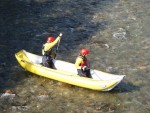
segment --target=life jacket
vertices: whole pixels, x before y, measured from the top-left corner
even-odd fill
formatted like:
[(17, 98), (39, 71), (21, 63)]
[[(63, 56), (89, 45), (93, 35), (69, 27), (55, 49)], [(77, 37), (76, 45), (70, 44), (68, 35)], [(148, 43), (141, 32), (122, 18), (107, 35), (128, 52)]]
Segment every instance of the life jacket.
[(44, 56), (51, 56), (53, 50), (51, 49), (47, 51), (44, 51), (45, 45), (43, 43), (42, 49), (44, 52)]
[(82, 55), (79, 55), (79, 57), (83, 59), (83, 61), (80, 65), (82, 69), (84, 66), (90, 67), (90, 66), (86, 57)]

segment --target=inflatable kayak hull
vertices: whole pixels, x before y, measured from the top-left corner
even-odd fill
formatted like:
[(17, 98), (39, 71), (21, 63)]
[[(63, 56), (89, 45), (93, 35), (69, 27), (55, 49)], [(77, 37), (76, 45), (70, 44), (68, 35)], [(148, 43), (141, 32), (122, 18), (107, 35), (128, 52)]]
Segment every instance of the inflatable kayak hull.
[(112, 89), (121, 82), (125, 75), (116, 75), (103, 72), (96, 70), (92, 70), (91, 68), (91, 72), (92, 78), (83, 77), (78, 75), (77, 74), (77, 70), (74, 65), (74, 64), (67, 62), (59, 60), (54, 60), (54, 64), (56, 68), (57, 69), (53, 69), (45, 67), (41, 65), (42, 58), (43, 57), (38, 55), (30, 53), (24, 50), (21, 50), (15, 54), (15, 56), (17, 60), (22, 67), (28, 71), (37, 75), (41, 76), (55, 80), (73, 85), (77, 86), (94, 90), (104, 91), (108, 91)]

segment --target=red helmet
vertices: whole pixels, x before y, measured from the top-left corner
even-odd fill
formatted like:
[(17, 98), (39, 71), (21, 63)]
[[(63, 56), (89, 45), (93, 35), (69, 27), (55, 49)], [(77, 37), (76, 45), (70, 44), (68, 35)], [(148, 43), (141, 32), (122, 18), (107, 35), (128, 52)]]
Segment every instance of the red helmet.
[(49, 43), (54, 41), (55, 40), (54, 37), (48, 37), (47, 42)]
[(85, 48), (81, 50), (80, 53), (80, 54), (84, 55), (88, 55), (89, 53), (88, 49)]

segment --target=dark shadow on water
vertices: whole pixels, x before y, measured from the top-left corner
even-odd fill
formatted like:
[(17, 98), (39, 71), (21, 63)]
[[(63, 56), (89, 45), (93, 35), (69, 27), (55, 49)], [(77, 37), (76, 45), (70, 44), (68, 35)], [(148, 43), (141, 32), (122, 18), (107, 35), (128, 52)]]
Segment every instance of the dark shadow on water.
[[(16, 79), (14, 78), (23, 75), (20, 71), (20, 69), (15, 69), (15, 66), (19, 66), (19, 65), (14, 56), (15, 53), (22, 49), (24, 49), (33, 53), (41, 54), (42, 45), (46, 40), (49, 35), (58, 36), (59, 33), (62, 32), (64, 33), (61, 43), (61, 47), (58, 49), (62, 52), (59, 53), (65, 58), (66, 56), (65, 52), (72, 54), (79, 44), (85, 45), (92, 36), (99, 30), (104, 30), (109, 23), (105, 20), (95, 23), (91, 21), (94, 14), (101, 11), (103, 7), (107, 3), (111, 4), (114, 1), (110, 0), (88, 1), (83, 0), (79, 1), (73, 1), (75, 0), (68, 1), (46, 0), (7, 0), (0, 0), (0, 28), (1, 26), (0, 33), (0, 49), (1, 53), (0, 57), (1, 61), (0, 64), (5, 66), (0, 66), (0, 70), (2, 74), (0, 76), (2, 85), (0, 85), (1, 91), (6, 88), (15, 87), (15, 84), (26, 78), (20, 78)], [(7, 84), (8, 78), (15, 82), (13, 85)]]
[(123, 93), (132, 92), (140, 90), (140, 87), (135, 85), (134, 84), (130, 82), (126, 82), (122, 81), (119, 85), (118, 83), (118, 87), (117, 85), (113, 90), (109, 91), (112, 93)]
[(116, 87), (109, 91), (99, 91), (88, 89), (78, 87), (74, 86), (71, 86), (77, 89), (77, 88), (81, 88), (79, 89), (82, 90), (89, 92), (88, 93), (90, 92), (91, 93), (97, 93), (95, 94), (99, 93), (106, 94), (104, 93), (116, 94), (123, 93), (127, 93), (137, 91), (141, 90), (140, 89), (140, 87), (133, 84), (129, 82), (125, 83), (127, 82), (122, 81), (121, 83), (116, 86)]

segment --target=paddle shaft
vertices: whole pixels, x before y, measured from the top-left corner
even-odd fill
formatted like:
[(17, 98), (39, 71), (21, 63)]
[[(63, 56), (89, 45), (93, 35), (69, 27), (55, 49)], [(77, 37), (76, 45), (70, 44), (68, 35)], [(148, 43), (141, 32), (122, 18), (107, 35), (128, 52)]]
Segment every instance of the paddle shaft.
[(54, 59), (56, 59), (56, 55), (57, 57), (56, 53), (57, 54), (60, 43), (61, 37), (60, 40), (59, 40), (57, 45), (56, 52)]
[(57, 54), (59, 46), (60, 42), (60, 40), (59, 40), (57, 45), (56, 52)]

